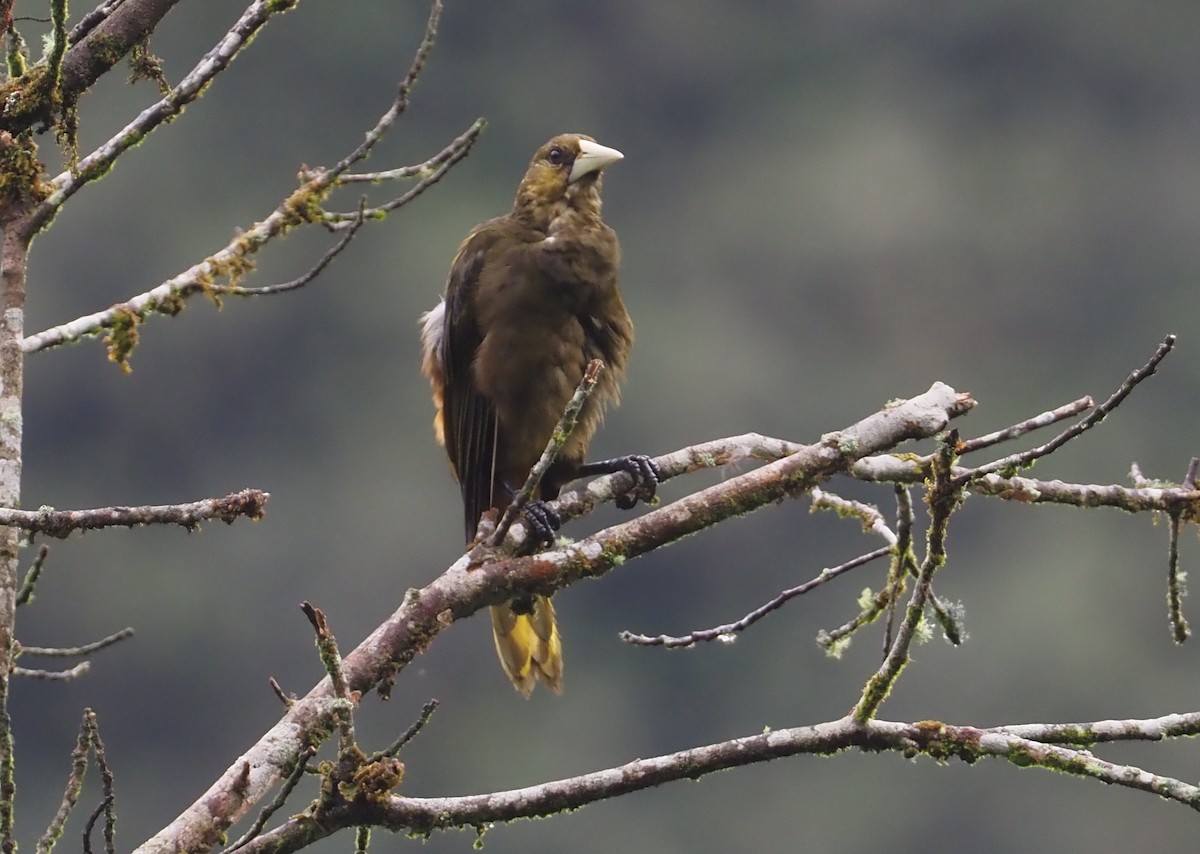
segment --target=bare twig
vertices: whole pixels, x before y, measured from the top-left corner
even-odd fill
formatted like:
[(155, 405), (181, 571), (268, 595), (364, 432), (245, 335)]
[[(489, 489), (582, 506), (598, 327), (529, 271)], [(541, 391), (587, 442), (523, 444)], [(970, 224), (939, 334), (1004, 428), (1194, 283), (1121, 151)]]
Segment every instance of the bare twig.
[(64, 647), (58, 648), (29, 646), (23, 645), (19, 648), (21, 654), (50, 657), (71, 657), (85, 655), (101, 650), (134, 635), (134, 628), (127, 627), (100, 640), (87, 644), (75, 647)]
[(998, 431), (971, 439), (962, 440), (956, 451), (961, 455), (1020, 437), (1032, 431), (1058, 422), (1074, 416), (1092, 407), (1095, 401), (1089, 396), (1085, 396), (1069, 403), (1040, 414)]
[(125, 0), (105, 0), (99, 6), (83, 16), (70, 32), (68, 38), (69, 44), (73, 45), (79, 42), (100, 23), (107, 19), (117, 7), (122, 4)]
[[(107, 795), (90, 814), (83, 831), (83, 854), (92, 854), (91, 837), (96, 823), (102, 814), (106, 816), (106, 840), (110, 835), (109, 830), (113, 823), (113, 806), (115, 802), (115, 796)], [(115, 848), (109, 839), (106, 849), (107, 854), (113, 854)]]
[(294, 695), (289, 695), (285, 693), (282, 687), (274, 677), (269, 677), (269, 684), (275, 694), (285, 708), (290, 708), (296, 699)]
[(0, 508), (0, 526), (8, 526), (36, 533), (44, 533), (57, 538), (65, 538), (73, 532), (99, 528), (159, 524), (178, 525), (190, 530), (197, 529), (202, 522), (216, 519), (231, 524), (240, 517), (260, 520), (270, 494), (256, 489), (245, 489), (219, 498), (212, 498), (183, 504), (130, 507), (119, 506), (82, 510), (56, 510), (47, 506), (35, 511)]
[(114, 833), (115, 817), (112, 808), (115, 797), (113, 789), (113, 777), (107, 765), (104, 746), (99, 734), (98, 722), (94, 711), (90, 708), (85, 710), (75, 748), (72, 753), (72, 764), (62, 802), (56, 814), (38, 842), (37, 848), (38, 852), (49, 852), (61, 838), (65, 823), (70, 813), (78, 802), (87, 768), (87, 758), (90, 751), (101, 774), (104, 800), (91, 816), (86, 824), (83, 836), (84, 851), (90, 851), (90, 838), (93, 827), (100, 814), (106, 815), (105, 839), (107, 852), (114, 851)]
[(68, 669), (57, 671), (19, 667), (13, 667), (11, 671), (13, 675), (45, 681), (72, 681), (85, 675), (90, 669), (90, 662), (84, 661)]
[(885, 592), (887, 604), (887, 617), (883, 640), (883, 654), (885, 657), (893, 642), (893, 634), (896, 605), (904, 589), (909, 571), (916, 568), (913, 543), (914, 512), (910, 493), (905, 485), (895, 484), (894, 491), (896, 502), (896, 539)]
[(435, 699), (429, 699), (424, 705), (417, 719), (398, 739), (386, 748), (370, 756), (368, 761), (376, 761), (380, 759), (397, 756), (403, 747), (414, 738), (424, 727), (428, 723), (440, 703)]
[(350, 698), (351, 692), (342, 669), (342, 658), (335, 638), (328, 626), (327, 619), (321, 610), (305, 601), (300, 607), (315, 631), (318, 649), (322, 663), (331, 678), (335, 696), (341, 699)]
[[(1194, 520), (1196, 515), (1192, 507), (1189, 513), (1182, 509), (1170, 513), (1168, 565), (1168, 593), (1169, 617), (1173, 637), (1176, 643), (1184, 643), (1190, 635), (1190, 628), (1183, 613), (1182, 600), (1186, 594), (1185, 575), (1179, 568), (1179, 536), (1185, 520)], [(1195, 490), (1196, 486), (1197, 471), (1200, 466), (1200, 457), (1192, 457), (1187, 468), (1181, 487), (1186, 490)]]
[(892, 549), (889, 545), (857, 557), (835, 567), (823, 569), (819, 575), (805, 583), (784, 591), (737, 621), (708, 629), (695, 631), (680, 637), (664, 635), (650, 636), (624, 631), (619, 634), (621, 640), (631, 644), (645, 646), (660, 646), (668, 648), (690, 647), (697, 643), (715, 640), (732, 642), (737, 634), (794, 598), (810, 591), (848, 571), (890, 554)]
[[(996, 474), (977, 475), (978, 470), (955, 465), (953, 473), (956, 480), (967, 481), (970, 492), (1023, 503), (1062, 505), (1084, 507), (1108, 507), (1130, 512), (1169, 512), (1179, 510), (1185, 513), (1200, 513), (1200, 490), (1187, 490), (1177, 486), (1155, 485), (1128, 487), (1117, 484), (1083, 484)], [(849, 472), (850, 476), (863, 481), (903, 484), (920, 484), (928, 475), (928, 460), (923, 458), (915, 459), (892, 455), (876, 455), (854, 463)], [(1151, 485), (1155, 481), (1142, 481)]]
[(90, 734), (85, 716), (77, 737), (77, 743), (71, 755), (71, 766), (63, 798), (57, 811), (51, 822), (38, 841), (37, 848), (38, 852), (49, 852), (55, 845), (61, 836), (67, 819), (78, 800), (87, 767), (87, 757), (91, 744)]
[(1092, 427), (1097, 425), (1127, 397), (1139, 383), (1154, 374), (1159, 364), (1172, 350), (1176, 341), (1176, 335), (1167, 335), (1146, 364), (1132, 372), (1111, 396), (1080, 421), (1041, 446), (997, 460), (970, 470), (953, 478), (957, 484), (964, 485), (985, 475), (1005, 471), (1014, 472), (1053, 452)]
[(831, 510), (843, 517), (855, 518), (861, 521), (864, 531), (874, 533), (883, 538), (890, 545), (894, 546), (897, 542), (897, 534), (891, 530), (881, 512), (872, 505), (847, 499), (816, 487), (811, 492), (811, 510)]

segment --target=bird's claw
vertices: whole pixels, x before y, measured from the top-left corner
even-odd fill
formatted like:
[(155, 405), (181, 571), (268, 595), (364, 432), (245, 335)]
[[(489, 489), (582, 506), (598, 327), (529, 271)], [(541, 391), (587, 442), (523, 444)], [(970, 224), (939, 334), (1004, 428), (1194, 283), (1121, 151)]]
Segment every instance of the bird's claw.
[(640, 500), (648, 504), (654, 501), (659, 483), (665, 479), (662, 471), (651, 457), (641, 454), (634, 454), (619, 459), (617, 470), (626, 472), (634, 479), (634, 485), (627, 491), (617, 496), (614, 500), (617, 507), (624, 510), (632, 509)]
[(545, 502), (540, 500), (532, 500), (523, 507), (523, 514), (535, 546), (554, 544), (558, 529), (562, 526), (561, 516)]

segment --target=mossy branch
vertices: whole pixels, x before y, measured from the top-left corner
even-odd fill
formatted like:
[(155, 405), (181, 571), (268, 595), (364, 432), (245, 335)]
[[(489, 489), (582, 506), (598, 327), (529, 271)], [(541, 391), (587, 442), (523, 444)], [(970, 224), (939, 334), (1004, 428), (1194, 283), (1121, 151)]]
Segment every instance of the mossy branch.
[[(345, 246), (345, 237), (319, 261), (310, 275), (285, 285), (245, 289), (240, 283), (253, 268), (253, 258), (267, 243), (301, 225), (321, 223), (331, 227), (356, 230), (365, 222), (377, 221), (391, 210), (416, 198), (436, 183), (468, 153), (486, 124), (480, 119), (423, 164), (397, 172), (395, 176), (420, 178), (406, 193), (379, 208), (362, 205), (352, 214), (328, 214), (322, 209), (328, 195), (348, 181), (349, 171), (367, 156), (406, 108), (411, 90), (434, 38), (441, 5), (435, 2), (416, 58), (389, 106), (359, 145), (331, 169), (303, 169), (300, 186), (266, 217), (246, 229), (219, 251), (152, 289), (106, 309), (23, 338), (22, 350), (27, 354), (104, 333), (110, 358), (127, 371), (131, 355), (137, 344), (140, 324), (153, 314), (178, 315), (192, 296), (203, 293), (218, 301), (221, 295), (254, 296), (287, 291), (311, 281)], [(50, 192), (39, 208), (47, 217), (84, 183), (89, 172), (107, 167), (134, 136), (161, 120), (161, 112), (179, 99), (174, 93), (134, 121), (127, 129), (80, 162), (78, 174), (66, 173), (50, 182)], [(216, 73), (222, 55), (227, 62), (271, 12), (260, 8), (260, 17), (250, 14), (259, 7), (281, 4), (255, 3), (242, 18), (245, 25), (232, 31), (221, 44), (172, 92), (192, 92), (191, 86)]]

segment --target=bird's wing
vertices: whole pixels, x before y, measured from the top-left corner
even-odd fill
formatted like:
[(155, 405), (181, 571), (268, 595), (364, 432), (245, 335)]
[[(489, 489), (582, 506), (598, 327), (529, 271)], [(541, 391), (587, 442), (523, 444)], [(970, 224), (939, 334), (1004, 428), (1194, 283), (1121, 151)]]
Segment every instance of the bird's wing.
[(463, 501), (466, 542), (473, 540), (480, 517), (493, 504), (494, 462), (496, 439), (496, 414), (489, 401), (478, 392), (474, 379), (472, 366), (482, 338), (475, 311), (473, 298), (491, 241), (481, 228), (466, 239), (452, 265), (446, 289), (444, 329), (441, 341), (441, 361), (445, 376), (443, 419), (445, 447), (459, 483)]

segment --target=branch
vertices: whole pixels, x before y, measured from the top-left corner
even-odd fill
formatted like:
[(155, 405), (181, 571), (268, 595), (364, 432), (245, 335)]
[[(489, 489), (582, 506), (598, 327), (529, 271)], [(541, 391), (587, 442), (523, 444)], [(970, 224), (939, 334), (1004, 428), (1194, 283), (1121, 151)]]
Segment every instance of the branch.
[(43, 647), (20, 645), (19, 654), (47, 657), (72, 657), (85, 655), (102, 650), (134, 635), (134, 628), (126, 627), (100, 640), (74, 647)]
[[(424, 837), (436, 830), (477, 827), (524, 818), (548, 816), (618, 796), (719, 771), (802, 754), (825, 756), (851, 749), (896, 752), (910, 759), (920, 754), (941, 762), (956, 758), (970, 764), (984, 758), (1002, 758), (1016, 765), (1067, 773), (1154, 793), (1200, 810), (1200, 787), (1131, 766), (1110, 763), (1082, 750), (1055, 745), (1017, 734), (1056, 730), (1055, 725), (1034, 725), (984, 730), (929, 721), (902, 723), (874, 720), (859, 724), (850, 715), (832, 722), (766, 732), (647, 759), (639, 759), (617, 767), (519, 789), (460, 797), (422, 798), (392, 796), (323, 815), (321, 824), (302, 814), (246, 845), (245, 852), (293, 852), (342, 828), (367, 823)], [(1200, 713), (1145, 721), (1117, 721), (1078, 725), (1081, 732), (1109, 732), (1114, 740), (1156, 740), (1200, 733)]]
[(37, 63), (18, 79), (0, 88), (0, 101), (5, 105), (0, 117), (0, 129), (15, 136), (35, 128), (45, 128), (53, 122), (55, 112), (72, 103), (149, 35), (167, 13), (180, 0), (126, 0), (117, 4), (110, 0), (85, 17), (56, 48), (71, 46), (64, 56)]
[(55, 510), (48, 506), (35, 511), (0, 508), (0, 526), (10, 526), (34, 533), (44, 533), (57, 538), (65, 538), (75, 531), (113, 527), (132, 527), (136, 525), (171, 524), (194, 530), (202, 522), (215, 519), (231, 524), (238, 518), (244, 516), (256, 521), (262, 518), (269, 493), (254, 489), (245, 489), (219, 498), (211, 498), (183, 504), (131, 507), (118, 506), (83, 510)]
[(952, 480), (953, 449), (958, 437), (953, 432), (935, 457), (934, 470), (934, 481), (928, 492), (927, 499), (931, 521), (927, 538), (926, 555), (919, 572), (906, 613), (890, 649), (879, 669), (869, 679), (851, 714), (857, 722), (864, 723), (873, 718), (909, 660), (909, 649), (925, 612), (925, 605), (929, 597), (933, 575), (946, 561), (945, 542), (950, 517), (962, 501), (963, 488)]
[[(810, 446), (792, 445), (754, 435), (685, 449), (655, 460), (664, 472), (675, 473), (773, 451), (791, 450), (788, 456), (573, 543), (537, 555), (513, 557), (466, 555), (423, 589), (409, 591), (399, 609), (342, 661), (342, 671), (351, 691), (365, 692), (382, 682), (389, 682), (446, 627), (486, 607), (528, 592), (548, 593), (584, 578), (600, 576), (624, 561), (727, 519), (798, 495), (864, 456), (889, 449), (906, 440), (929, 438), (945, 430), (951, 419), (969, 412), (975, 401), (938, 382), (927, 393), (893, 405)], [(288, 709), (281, 721), (239, 759), (195, 803), (138, 850), (144, 853), (208, 848), (289, 772), (314, 734), (333, 730), (332, 684), (326, 679)], [(604, 476), (557, 501), (558, 509), (577, 516), (631, 486), (627, 473)]]
[(1147, 363), (1131, 373), (1112, 395), (1079, 422), (1058, 435), (1044, 445), (983, 465), (954, 477), (962, 485), (983, 475), (1005, 471), (1015, 471), (1030, 465), (1038, 459), (1051, 453), (1099, 423), (1111, 412), (1118, 407), (1137, 385), (1155, 373), (1159, 364), (1172, 351), (1177, 337), (1171, 334), (1166, 336)]
[[(198, 294), (248, 296), (283, 292), (308, 282), (345, 247), (346, 237), (325, 255), (310, 273), (293, 283), (259, 289), (240, 288), (240, 281), (252, 268), (252, 257), (272, 240), (301, 225), (321, 222), (336, 228), (358, 229), (364, 221), (378, 221), (387, 211), (363, 207), (352, 213), (332, 215), (320, 209), (326, 197), (342, 184), (347, 171), (364, 159), (407, 107), (410, 90), (432, 45), (441, 8), (439, 1), (433, 5), (417, 58), (399, 87), (394, 100), (360, 144), (331, 169), (306, 169), (301, 172), (301, 185), (269, 215), (241, 232), (235, 239), (209, 257), (155, 287), (118, 304), (24, 338), (20, 346), (26, 355), (108, 331), (110, 358), (124, 366), (136, 342), (138, 325), (152, 314), (176, 315), (190, 298)], [(126, 134), (136, 132), (140, 122), (154, 120), (153, 107), (106, 144), (80, 162), (78, 176), (66, 172), (50, 183), (56, 189), (42, 204), (47, 218), (83, 183), (90, 169), (102, 171), (125, 147)], [(469, 152), (485, 125), (481, 118), (428, 161), (410, 169), (422, 178), (403, 195), (386, 206), (389, 211), (414, 199), (436, 183)], [(186, 87), (193, 78), (219, 72), (215, 64), (228, 51), (235, 53), (245, 45), (243, 30), (253, 24), (246, 37), (265, 22), (271, 11), (263, 8), (285, 5), (269, 0), (260, 0), (249, 8), (240, 22), (177, 88)]]
[(977, 438), (961, 441), (955, 451), (961, 455), (1017, 438), (1035, 430), (1075, 416), (1095, 406), (1091, 396), (1085, 396), (1069, 403), (1037, 415), (998, 431)]
[(32, 669), (15, 666), (11, 668), (11, 673), (16, 676), (47, 681), (72, 681), (87, 674), (90, 669), (90, 662), (84, 661), (66, 670), (54, 671), (42, 669)]
[(339, 241), (322, 255), (308, 271), (299, 277), (286, 282), (265, 286), (249, 287), (233, 284), (214, 284), (209, 289), (210, 294), (238, 296), (263, 296), (272, 295), (302, 288), (318, 277), (324, 270), (349, 244), (365, 222), (365, 200), (360, 205), (358, 215)]
[[(48, 182), (49, 194), (32, 212), (23, 225), (30, 237), (50, 222), (68, 199), (84, 186), (108, 173), (118, 157), (141, 142), (154, 130), (184, 111), (254, 37), (273, 15), (286, 10), (290, 5), (269, 0), (255, 0), (226, 34), (179, 83), (157, 102), (143, 111), (115, 135), (68, 170)], [(63, 86), (67, 91), (79, 92), (88, 87), (135, 45), (143, 42), (162, 16), (177, 0), (127, 0), (91, 31), (80, 45), (70, 51), (63, 69)], [(96, 50), (92, 45), (107, 45), (115, 38), (120, 51)], [(152, 7), (142, 19), (138, 17), (141, 7)]]
[(642, 646), (662, 646), (666, 648), (689, 647), (701, 642), (716, 640), (731, 642), (736, 639), (736, 635), (780, 607), (793, 598), (805, 594), (844, 573), (891, 553), (891, 547), (881, 547), (835, 567), (822, 569), (819, 575), (805, 583), (784, 591), (735, 622), (704, 630), (694, 631), (682, 637), (675, 637), (666, 635), (650, 636), (624, 631), (619, 634), (621, 641)]
[[(952, 473), (955, 479), (969, 481), (967, 487), (971, 492), (1029, 504), (1057, 504), (1081, 507), (1109, 507), (1129, 512), (1200, 513), (1200, 490), (1193, 488), (1161, 486), (1153, 487), (1127, 487), (1116, 484), (1079, 484), (1017, 476), (1009, 477), (993, 473), (971, 478), (977, 470), (955, 465)], [(920, 484), (928, 474), (925, 457), (916, 459), (886, 455), (867, 458), (854, 464), (849, 473), (855, 479), (870, 482), (887, 482), (899, 484)]]

